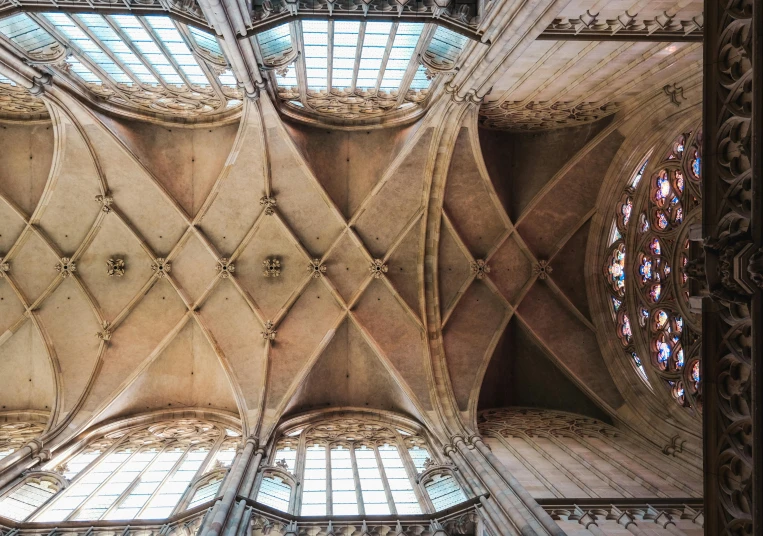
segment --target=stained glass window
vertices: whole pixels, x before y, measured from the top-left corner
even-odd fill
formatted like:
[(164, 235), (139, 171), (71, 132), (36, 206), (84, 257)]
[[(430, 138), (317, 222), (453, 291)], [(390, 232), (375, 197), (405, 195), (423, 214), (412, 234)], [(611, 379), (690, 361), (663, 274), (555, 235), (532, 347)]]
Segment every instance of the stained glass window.
[[(616, 326), (616, 333), (637, 373), (643, 379), (659, 377), (670, 393), (681, 405), (701, 409), (700, 363), (698, 357), (700, 331), (698, 315), (688, 305), (691, 283), (686, 271), (693, 252), (687, 229), (694, 222), (699, 222), (701, 166), (701, 131), (679, 135), (664, 148), (656, 147), (655, 152), (658, 156), (642, 163), (627, 182), (624, 194), (615, 207), (611, 231), (604, 264), (604, 275), (610, 294), (611, 309)], [(625, 249), (625, 242), (635, 245), (633, 254)], [(638, 215), (636, 224), (632, 229), (627, 225)]]

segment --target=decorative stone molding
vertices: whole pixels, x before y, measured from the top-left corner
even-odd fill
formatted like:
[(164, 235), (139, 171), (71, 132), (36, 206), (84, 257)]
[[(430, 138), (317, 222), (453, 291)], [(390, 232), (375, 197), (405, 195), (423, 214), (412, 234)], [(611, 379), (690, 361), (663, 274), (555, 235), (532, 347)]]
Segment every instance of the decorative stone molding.
[(601, 35), (627, 35), (633, 37), (662, 36), (667, 37), (672, 35), (677, 39), (691, 35), (701, 39), (704, 21), (703, 15), (685, 20), (675, 20), (675, 15), (670, 15), (666, 12), (650, 19), (637, 19), (638, 14), (631, 15), (627, 10), (617, 17), (610, 19), (599, 19), (599, 13), (592, 14), (589, 10), (577, 17), (554, 19), (545, 32), (548, 37), (555, 36), (559, 38), (566, 35), (584, 36)]
[(4, 260), (5, 259), (0, 259), (0, 278), (4, 277), (6, 273), (10, 271), (10, 263)]
[(216, 267), (219, 277), (224, 279), (231, 277), (235, 270), (234, 264), (227, 258), (223, 257), (218, 260)]
[(95, 196), (95, 201), (102, 205), (102, 211), (106, 213), (110, 213), (112, 209), (111, 206), (113, 203), (113, 197), (108, 195), (99, 195), (101, 194)]
[(260, 200), (260, 205), (264, 207), (264, 211), (266, 215), (273, 215), (277, 202), (275, 196), (263, 196)]
[(318, 278), (322, 277), (322, 275), (326, 273), (327, 269), (326, 265), (321, 262), (321, 260), (316, 258), (317, 259), (313, 259), (307, 267), (308, 272), (310, 272), (312, 278)]
[(151, 269), (156, 277), (160, 278), (164, 277), (171, 272), (171, 262), (166, 260), (165, 258), (156, 258), (152, 264)]
[(612, 102), (583, 102), (575, 104), (564, 102), (511, 102), (507, 101), (497, 106), (485, 106), (480, 109), (480, 125), (486, 128), (501, 129), (516, 131), (550, 130), (563, 127), (596, 121), (615, 113), (620, 109), (622, 103)]
[(62, 257), (59, 262), (55, 266), (55, 270), (62, 276), (60, 277), (66, 278), (73, 274), (76, 270), (76, 263), (68, 257)]
[(388, 266), (380, 259), (374, 259), (369, 268), (369, 270), (373, 278), (378, 279), (382, 278), (384, 274), (388, 272)]
[(538, 263), (533, 266), (533, 275), (537, 276), (539, 280), (546, 280), (553, 271), (553, 269), (550, 265), (548, 260), (539, 260)]
[(471, 262), (470, 265), (471, 273), (478, 279), (483, 279), (486, 275), (490, 273), (491, 269), (485, 260), (479, 259)]
[(107, 274), (111, 277), (121, 277), (125, 275), (125, 271), (126, 267), (124, 259), (120, 258), (111, 258), (106, 261), (107, 265)]
[(276, 337), (277, 332), (272, 321), (266, 321), (264, 326), (265, 330), (261, 332), (262, 338), (268, 341), (274, 341)]
[(705, 502), (713, 510), (708, 512), (706, 534), (758, 534), (763, 520), (760, 445), (754, 444), (760, 436), (761, 417), (759, 396), (761, 341), (761, 290), (756, 281), (757, 253), (763, 245), (760, 232), (763, 221), (760, 186), (763, 173), (763, 150), (761, 133), (763, 96), (760, 72), (753, 72), (761, 67), (760, 29), (763, 24), (763, 9), (757, 0), (742, 0), (734, 2), (707, 2), (706, 7), (706, 60), (704, 64), (704, 174), (703, 221), (706, 282), (712, 303), (703, 303), (703, 373), (708, 380), (704, 395)]
[(113, 332), (109, 329), (110, 325), (109, 322), (104, 321), (102, 325), (102, 330), (97, 332), (96, 335), (97, 338), (103, 341), (109, 341)]
[(663, 91), (668, 97), (673, 105), (680, 106), (680, 102), (688, 99), (684, 96), (683, 87), (679, 86), (675, 83), (663, 86)]
[(281, 273), (281, 264), (279, 259), (275, 258), (269, 258), (263, 261), (264, 270), (263, 268), (263, 275), (266, 277), (279, 277)]
[(663, 447), (662, 452), (667, 455), (675, 457), (679, 453), (683, 452), (683, 447), (686, 441), (678, 436), (680, 435), (676, 435), (671, 438), (670, 442)]

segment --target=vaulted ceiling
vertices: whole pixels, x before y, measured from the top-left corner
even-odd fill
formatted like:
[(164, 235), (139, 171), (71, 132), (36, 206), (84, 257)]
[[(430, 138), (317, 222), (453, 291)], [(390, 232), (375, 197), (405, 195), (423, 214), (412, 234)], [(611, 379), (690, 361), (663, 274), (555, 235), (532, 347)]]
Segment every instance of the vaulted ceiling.
[[(470, 426), (480, 408), (521, 402), (556, 408), (555, 388), (584, 413), (615, 417), (626, 403), (601, 354), (586, 283), (587, 249), (604, 175), (628, 134), (624, 125), (650, 110), (674, 106), (662, 87), (695, 75), (702, 49), (693, 40), (701, 25), (698, 2), (678, 3), (658, 28), (633, 22), (601, 28), (574, 12), (597, 12), (598, 6), (572, 2), (564, 8), (550, 1), (548, 10), (521, 22), (528, 39), (518, 44), (516, 28), (499, 17), (509, 7), (496, 2), (481, 20), (465, 15), (437, 26), (437, 20), (361, 21), (363, 37), (384, 25), (391, 26), (377, 44), (384, 58), (364, 74), (365, 37), (347, 45), (347, 59), (340, 54), (342, 16), (306, 37), (317, 25), (295, 14), (285, 34), (277, 13), (257, 4), (253, 21), (232, 45), (219, 18), (212, 19), (221, 53), (238, 80), (235, 96), (203, 50), (200, 19), (173, 9), (166, 18), (190, 48), (220, 107), (202, 111), (117, 101), (77, 90), (76, 69), (48, 63), (53, 80), (34, 96), (23, 90), (30, 74), (8, 43), (0, 45), (0, 109), (0, 257), (8, 270), (0, 270), (0, 411), (50, 411), (49, 429), (74, 434), (92, 424), (159, 409), (205, 408), (240, 416), (247, 433), (267, 434), (282, 417), (321, 407), (363, 407), (396, 411), (436, 426), (451, 413)], [(648, 34), (672, 31), (677, 42), (590, 40), (621, 32)], [(260, 60), (271, 41), (274, 61), (247, 82), (247, 42)], [(130, 19), (147, 32), (153, 23), (115, 13), (107, 16), (112, 32)], [(433, 78), (422, 99), (406, 102), (416, 77)], [(615, 19), (630, 6), (601, 3), (602, 18)], [(661, 20), (654, 3), (642, 2), (640, 19)], [(464, 49), (454, 56), (445, 44), (458, 41)], [(125, 83), (108, 82), (114, 91), (132, 92)], [(285, 67), (294, 85), (278, 81)], [(66, 14), (84, 30), (83, 16)], [(394, 107), (378, 107), (379, 100), (394, 99)], [(344, 89), (332, 81), (351, 80)]]

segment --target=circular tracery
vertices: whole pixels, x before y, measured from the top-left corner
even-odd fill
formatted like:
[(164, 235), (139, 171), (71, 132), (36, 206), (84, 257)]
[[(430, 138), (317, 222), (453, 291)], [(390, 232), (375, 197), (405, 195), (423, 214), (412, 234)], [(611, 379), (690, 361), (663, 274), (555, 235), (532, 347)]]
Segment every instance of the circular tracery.
[(687, 274), (693, 254), (693, 245), (689, 238), (689, 226), (700, 221), (701, 141), (701, 132), (697, 129), (692, 133), (681, 134), (665, 148), (659, 147), (644, 158), (630, 178), (624, 191), (615, 206), (603, 271), (610, 297), (611, 310), (617, 336), (627, 357), (643, 380), (651, 387), (657, 381), (666, 385), (673, 397), (680, 405), (701, 410), (701, 373), (699, 349), (700, 328), (698, 315), (689, 306), (690, 282)]

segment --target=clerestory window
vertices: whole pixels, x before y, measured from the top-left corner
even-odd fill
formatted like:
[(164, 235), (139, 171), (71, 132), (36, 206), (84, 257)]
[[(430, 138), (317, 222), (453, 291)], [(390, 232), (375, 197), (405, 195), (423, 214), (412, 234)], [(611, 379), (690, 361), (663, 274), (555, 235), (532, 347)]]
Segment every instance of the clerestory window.
[[(412, 431), (356, 419), (344, 418), (319, 422), (295, 431), (289, 430), (277, 443), (272, 459), (273, 466), (290, 473), (301, 483), (293, 513), (305, 516), (415, 515), (432, 509), (417, 481), (417, 476), (424, 471), (430, 455), (423, 439)], [(289, 489), (286, 482), (262, 479), (257, 501), (280, 510), (285, 510), (289, 505)], [(450, 497), (465, 498), (454, 478), (455, 492)]]
[(200, 486), (190, 486), (203, 474), (229, 466), (234, 456), (239, 434), (209, 422), (194, 420), (180, 420), (159, 423), (112, 432), (90, 443), (61, 466), (64, 475), (72, 483), (29, 520), (39, 522), (152, 519), (168, 518), (174, 512), (183, 498), (194, 506), (214, 497), (223, 478), (214, 478)]

